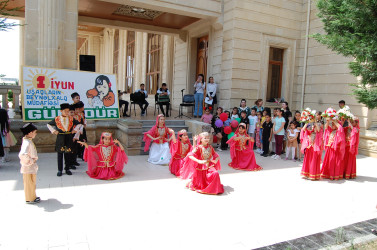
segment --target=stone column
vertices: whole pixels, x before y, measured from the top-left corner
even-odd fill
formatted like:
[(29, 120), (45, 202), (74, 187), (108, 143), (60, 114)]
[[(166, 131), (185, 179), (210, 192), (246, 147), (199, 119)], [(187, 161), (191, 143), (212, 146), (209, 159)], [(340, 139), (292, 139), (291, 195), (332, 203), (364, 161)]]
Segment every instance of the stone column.
[(13, 107), (15, 114), (14, 118), (19, 119), (21, 118), (21, 112), (19, 102), (19, 97), (21, 93), (21, 89), (19, 88), (16, 89), (12, 88), (13, 94)]
[(25, 34), (24, 38), (25, 44), (24, 49), (25, 65), (57, 68), (61, 68), (76, 69), (77, 37), (77, 31), (78, 15), (77, 10), (78, 0), (25, 0)]

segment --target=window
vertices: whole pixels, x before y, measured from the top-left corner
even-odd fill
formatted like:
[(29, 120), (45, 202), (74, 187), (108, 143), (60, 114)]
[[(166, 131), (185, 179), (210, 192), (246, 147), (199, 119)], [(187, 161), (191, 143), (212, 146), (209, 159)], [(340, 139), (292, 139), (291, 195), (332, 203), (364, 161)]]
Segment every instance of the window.
[(127, 93), (131, 93), (133, 90), (134, 73), (135, 47), (135, 32), (133, 31), (128, 31), (127, 34), (127, 40), (126, 51), (127, 49), (126, 56), (126, 88)]
[(114, 45), (113, 62), (113, 74), (118, 74), (118, 66), (119, 50), (119, 30), (115, 30), (114, 39)]
[(147, 71), (146, 86), (146, 90), (151, 94), (156, 94), (160, 81), (161, 75), (160, 66), (160, 62), (161, 40), (161, 35), (153, 34), (148, 34), (147, 60)]
[(269, 53), (269, 68), (268, 72), (267, 91), (266, 100), (268, 101), (272, 101), (276, 98), (281, 98), (282, 83), (283, 61), (283, 57), (284, 49), (275, 48), (271, 47)]

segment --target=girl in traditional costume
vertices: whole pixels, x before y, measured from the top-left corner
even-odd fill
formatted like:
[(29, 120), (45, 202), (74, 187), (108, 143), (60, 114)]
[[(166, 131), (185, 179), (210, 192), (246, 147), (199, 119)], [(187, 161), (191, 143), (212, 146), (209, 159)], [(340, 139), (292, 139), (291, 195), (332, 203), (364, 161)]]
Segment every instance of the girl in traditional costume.
[(301, 176), (305, 178), (312, 180), (319, 180), (321, 176), (320, 166), (323, 148), (323, 126), (319, 121), (314, 123), (306, 123), (302, 129), (300, 133), (301, 139), (301, 153), (304, 154), (303, 167), (302, 165)]
[(187, 185), (188, 188), (194, 191), (205, 194), (220, 194), (224, 192), (223, 184), (221, 184), (220, 177), (218, 172), (221, 168), (219, 155), (215, 151), (211, 145), (209, 145), (210, 138), (208, 132), (202, 132), (199, 136), (194, 138), (194, 140), (197, 140), (197, 145), (194, 146), (192, 151), (188, 153), (184, 160), (184, 164), (183, 169), (188, 169), (188, 173), (193, 169), (192, 179)]
[(325, 144), (325, 149), (326, 151), (322, 167), (321, 173), (321, 177), (332, 180), (337, 180), (343, 178), (343, 170), (344, 166), (343, 162), (345, 149), (345, 139), (344, 130), (337, 120), (331, 120), (331, 126), (330, 123), (330, 118), (326, 118), (327, 120), (325, 126), (325, 132), (324, 136)]
[(348, 125), (347, 131), (345, 137), (346, 141), (346, 145), (344, 159), (344, 178), (347, 179), (351, 179), (356, 178), (356, 157), (358, 153), (359, 139), (359, 132), (360, 130), (358, 117), (354, 119), (348, 121), (349, 127)]
[(123, 170), (124, 166), (128, 162), (128, 158), (121, 143), (117, 140), (112, 138), (112, 134), (108, 132), (101, 133), (101, 138), (99, 144), (95, 146), (88, 146), (86, 142), (77, 141), (78, 143), (85, 146), (84, 159), (88, 165), (88, 169), (87, 174), (92, 178), (106, 180), (113, 180), (121, 178), (125, 175), (122, 170)]
[[(155, 164), (161, 164), (159, 165), (169, 164), (171, 157), (169, 147), (169, 143), (172, 138), (173, 130), (172, 130), (165, 126), (165, 116), (161, 114), (157, 116), (156, 123), (148, 132), (144, 133), (144, 137), (143, 139), (145, 142), (144, 151), (146, 152), (150, 149), (149, 155), (148, 162)], [(150, 148), (151, 141), (153, 143)]]
[(253, 171), (258, 171), (264, 169), (256, 164), (255, 156), (253, 151), (254, 139), (246, 133), (246, 124), (240, 123), (236, 131), (234, 136), (230, 138), (227, 142), (230, 146), (230, 151), (232, 162), (228, 164), (231, 167), (238, 170)]
[(186, 156), (191, 150), (192, 146), (188, 137), (187, 132), (187, 131), (183, 129), (183, 130), (179, 131), (178, 134), (178, 139), (176, 139), (174, 133), (172, 133), (172, 138), (173, 138), (171, 142), (170, 151), (172, 157), (169, 164), (169, 168), (170, 172), (178, 177), (180, 176), (180, 171), (183, 164), (183, 160)]

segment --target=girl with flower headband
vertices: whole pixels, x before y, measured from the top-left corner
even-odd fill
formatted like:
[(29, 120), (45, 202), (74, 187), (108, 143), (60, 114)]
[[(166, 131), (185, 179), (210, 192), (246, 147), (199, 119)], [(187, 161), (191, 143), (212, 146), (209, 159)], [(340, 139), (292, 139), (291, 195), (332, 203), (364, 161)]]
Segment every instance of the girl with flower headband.
[(112, 106), (115, 102), (115, 96), (112, 90), (111, 89), (111, 85), (112, 85), (108, 77), (104, 75), (99, 75), (96, 79), (94, 88), (87, 91), (86, 94), (88, 99), (88, 103), (91, 107), (96, 106), (103, 106), (108, 107)]
[[(301, 141), (301, 153), (304, 154), (303, 167), (302, 165), (301, 176), (305, 178), (312, 180), (319, 180), (321, 175), (320, 168), (322, 154), (323, 148), (323, 128), (322, 123), (318, 122), (313, 123), (306, 123), (302, 129), (300, 133)], [(318, 120), (318, 114), (317, 117)]]
[(103, 132), (101, 135), (100, 142), (95, 146), (90, 146), (85, 142), (78, 141), (79, 144), (85, 146), (84, 159), (88, 165), (88, 170), (86, 173), (92, 178), (96, 179), (109, 180), (113, 180), (121, 178), (125, 175), (123, 172), (124, 165), (128, 163), (128, 158), (121, 143), (117, 139), (113, 140), (112, 134), (109, 132)]
[[(169, 164), (171, 157), (169, 146), (169, 142), (173, 139), (172, 134), (174, 134), (173, 130), (166, 127), (165, 122), (165, 116), (161, 114), (156, 117), (156, 123), (149, 131), (144, 133), (144, 137), (143, 140), (145, 141), (144, 152), (147, 152), (149, 148), (149, 155), (148, 162), (155, 164), (161, 164), (159, 165)], [(151, 142), (153, 144), (150, 146)]]
[(174, 133), (172, 133), (172, 139), (170, 147), (170, 152), (172, 157), (169, 164), (169, 169), (171, 173), (178, 177), (180, 176), (180, 171), (183, 164), (183, 160), (186, 156), (191, 150), (192, 146), (188, 137), (187, 132), (187, 131), (183, 129), (178, 132), (178, 141), (175, 137)]
[(181, 171), (188, 173), (193, 173), (188, 177), (192, 177), (192, 180), (185, 186), (194, 191), (205, 194), (222, 194), (224, 191), (223, 185), (221, 184), (220, 177), (218, 172), (221, 168), (219, 155), (215, 151), (209, 143), (210, 139), (208, 132), (204, 132), (194, 137), (194, 140), (198, 142), (196, 146), (194, 142), (193, 150), (187, 154), (187, 155), (184, 159), (184, 163)]
[(343, 178), (343, 168), (344, 166), (343, 162), (345, 149), (345, 139), (344, 130), (337, 120), (333, 120), (328, 117), (326, 120), (324, 136), (325, 145), (325, 155), (322, 166), (321, 173), (321, 177), (332, 180), (337, 180)]
[(356, 117), (352, 119), (348, 119), (348, 127), (346, 127), (346, 131), (345, 136), (346, 144), (344, 158), (344, 170), (343, 177), (346, 179), (351, 179), (356, 178), (356, 157), (358, 153), (359, 139), (359, 134), (360, 130), (359, 123), (359, 119)]
[(230, 138), (227, 142), (230, 146), (230, 151), (232, 162), (228, 164), (231, 167), (238, 170), (254, 171), (258, 171), (264, 169), (256, 164), (255, 156), (253, 151), (254, 139), (246, 133), (246, 124), (240, 123), (236, 131), (234, 136)]

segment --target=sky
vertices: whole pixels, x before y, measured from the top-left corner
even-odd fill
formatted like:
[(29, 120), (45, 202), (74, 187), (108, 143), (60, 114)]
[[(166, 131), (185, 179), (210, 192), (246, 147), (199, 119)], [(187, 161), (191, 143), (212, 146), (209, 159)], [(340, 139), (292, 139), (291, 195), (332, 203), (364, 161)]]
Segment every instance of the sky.
[[(0, 31), (0, 74), (5, 74), (7, 78), (19, 78), (19, 71), (20, 67), (19, 62), (19, 49), (20, 51), (19, 44), (20, 44), (19, 39), (19, 27), (14, 27), (13, 30), (5, 31)], [(7, 19), (10, 21), (18, 23), (20, 21)]]

